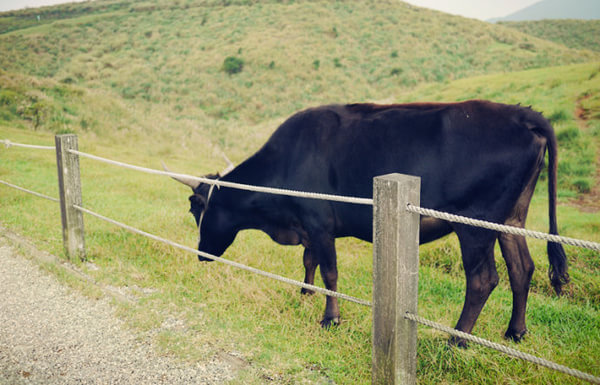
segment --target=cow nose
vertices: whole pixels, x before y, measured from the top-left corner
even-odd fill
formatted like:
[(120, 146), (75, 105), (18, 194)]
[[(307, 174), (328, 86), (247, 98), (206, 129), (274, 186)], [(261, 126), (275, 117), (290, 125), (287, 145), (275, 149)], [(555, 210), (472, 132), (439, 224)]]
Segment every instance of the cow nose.
[(214, 260), (207, 258), (203, 257), (199, 255), (198, 258), (199, 261), (202, 262), (211, 262)]

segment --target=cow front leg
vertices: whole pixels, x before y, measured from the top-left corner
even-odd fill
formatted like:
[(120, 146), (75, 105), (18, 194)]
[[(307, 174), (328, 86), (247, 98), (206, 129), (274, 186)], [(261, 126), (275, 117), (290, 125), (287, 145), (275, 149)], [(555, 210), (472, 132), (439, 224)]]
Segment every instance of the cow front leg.
[[(314, 285), (314, 280), (316, 268), (318, 264), (316, 260), (313, 256), (311, 252), (308, 248), (304, 248), (303, 261), (305, 269), (305, 276), (304, 283), (311, 284), (309, 285)], [(301, 290), (301, 294), (311, 295), (315, 293), (312, 289), (302, 288)]]
[[(487, 237), (479, 231), (472, 231), (466, 236), (461, 237), (458, 233), (461, 245), (462, 255), (466, 278), (466, 292), (464, 305), (459, 319), (454, 329), (456, 329), (470, 334), (478, 317), (489, 296), (498, 283), (498, 276), (495, 265), (493, 250), (495, 241), (495, 237)], [(450, 344), (462, 347), (466, 347), (466, 341), (457, 337), (450, 338)], [(482, 235), (479, 240), (477, 234)]]
[[(338, 276), (335, 245), (335, 241), (333, 237), (325, 236), (321, 236), (318, 242), (312, 243), (311, 251), (313, 256), (320, 266), (320, 272), (326, 289), (333, 291), (337, 291), (337, 282)], [(326, 296), (326, 306), (323, 318), (320, 325), (324, 328), (327, 328), (340, 323), (340, 314), (338, 302), (336, 297)]]
[[(326, 305), (325, 312), (323, 318), (321, 322), (321, 326), (326, 329), (333, 325), (336, 325), (340, 323), (340, 314), (338, 302), (337, 297), (327, 296), (326, 299)], [(321, 274), (326, 287), (328, 290), (337, 291), (337, 279), (338, 275), (335, 266), (325, 272), (321, 264)]]

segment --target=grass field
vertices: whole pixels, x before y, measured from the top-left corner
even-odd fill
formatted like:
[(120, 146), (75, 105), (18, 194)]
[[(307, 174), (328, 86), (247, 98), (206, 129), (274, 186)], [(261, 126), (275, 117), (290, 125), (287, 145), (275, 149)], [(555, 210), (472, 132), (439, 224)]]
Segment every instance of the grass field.
[[(267, 378), (279, 383), (303, 381), (316, 382), (332, 379), (336, 383), (366, 383), (370, 377), (370, 311), (348, 303), (342, 303), (343, 324), (327, 333), (318, 326), (323, 304), (322, 297), (301, 297), (298, 290), (215, 264), (199, 264), (194, 257), (128, 233), (86, 216), (86, 232), (89, 261), (100, 269), (87, 271), (100, 283), (130, 290), (141, 297), (135, 306), (122, 306), (122, 313), (132, 326), (148, 332), (157, 331), (157, 339), (166, 350), (188, 360), (204, 359), (223, 351), (239, 353), (249, 364), (240, 380), (261, 383)], [(598, 258), (595, 253), (568, 247), (572, 281), (561, 299), (553, 295), (545, 274), (547, 263), (544, 243), (533, 240), (530, 244), (538, 269), (534, 276), (528, 316), (530, 334), (518, 348), (597, 375), (599, 297)], [(172, 181), (82, 160), (84, 202), (87, 207), (142, 229), (185, 244), (194, 245), (195, 231), (192, 217), (187, 212), (187, 191)], [(507, 358), (475, 346), (459, 353), (447, 349), (444, 335), (424, 328), (419, 331), (419, 378), (422, 383), (511, 383), (578, 383), (567, 377)], [(555, 122), (559, 134), (575, 123), (574, 112), (578, 97), (589, 89), (597, 94), (598, 83), (587, 81), (599, 64), (590, 64), (510, 74), (511, 89), (522, 91), (502, 90), (502, 100), (534, 102), (550, 115), (561, 109), (571, 110), (564, 122)], [(420, 314), (448, 325), (454, 325), (462, 306), (464, 280), (456, 239), (449, 238), (421, 248)], [(59, 213), (56, 205), (1, 187), (3, 223), (32, 239), (41, 247), (59, 255), (62, 251)], [(226, 254), (227, 258), (298, 279), (303, 277), (300, 248), (276, 246), (266, 235), (253, 231), (243, 232)], [(54, 156), (52, 152), (34, 152), (14, 148), (2, 151), (1, 179), (50, 194), (56, 190)], [(193, 172), (184, 155), (164, 150), (170, 143), (139, 138), (134, 148), (126, 142), (95, 140), (94, 133), (81, 133), (79, 146), (83, 151), (151, 167), (158, 167), (156, 155), (163, 153), (174, 167)], [(361, 298), (371, 298), (371, 245), (351, 239), (338, 240), (340, 271), (340, 290)], [(475, 330), (478, 335), (500, 342), (510, 314), (510, 292), (503, 262), (498, 261), (501, 282), (486, 306)], [(560, 234), (598, 241), (600, 222), (597, 212), (584, 213), (564, 200), (578, 193), (569, 187), (569, 177), (561, 180), (563, 200), (559, 210)], [(501, 74), (455, 82), (444, 87), (424, 85), (403, 98), (425, 100), (470, 98), (477, 88), (484, 98), (503, 82)], [(540, 183), (527, 227), (545, 231), (547, 227), (545, 185)], [(14, 141), (51, 144), (52, 136), (46, 132), (35, 132), (3, 126), (0, 133)], [(579, 135), (595, 152), (598, 134), (597, 119), (589, 119)], [(176, 330), (166, 329), (161, 325), (173, 318), (184, 320), (185, 327)], [(548, 77), (560, 77), (562, 90), (553, 92)], [(574, 142), (561, 146), (566, 151)]]
[[(600, 242), (600, 215), (585, 200), (596, 200), (600, 131), (600, 62), (592, 51), (575, 51), (504, 28), (403, 5), (304, 1), (221, 6), (213, 2), (179, 2), (185, 9), (162, 2), (98, 2), (98, 12), (83, 14), (75, 9), (60, 20), (32, 26), (11, 15), (12, 31), (0, 35), (0, 138), (18, 142), (52, 145), (54, 133), (77, 132), (81, 151), (157, 169), (162, 159), (174, 170), (200, 176), (224, 168), (219, 149), (224, 149), (236, 164), (252, 154), (287, 116), (298, 109), (330, 102), (381, 101), (450, 101), (477, 98), (534, 106), (552, 121), (560, 141), (558, 230), (563, 235)], [(342, 301), (342, 324), (328, 332), (319, 327), (325, 298), (300, 296), (299, 290), (220, 265), (199, 263), (195, 257), (85, 216), (88, 262), (78, 266), (102, 285), (118, 288), (139, 298), (135, 304), (116, 303), (120, 315), (133, 328), (153, 336), (165, 352), (190, 361), (204, 360), (227, 352), (243, 358), (237, 383), (370, 383), (371, 310)], [(600, 259), (596, 253), (567, 246), (572, 281), (561, 298), (554, 296), (546, 275), (548, 265), (544, 241), (529, 241), (536, 266), (528, 308), (528, 336), (518, 345), (502, 340), (510, 316), (511, 298), (506, 269), (497, 251), (500, 283), (485, 306), (474, 331), (476, 335), (600, 376)], [(143, 230), (193, 247), (196, 241), (195, 222), (188, 212), (188, 190), (168, 178), (147, 175), (81, 159), (84, 206)], [(448, 348), (445, 334), (419, 327), (418, 376), (421, 384), (577, 384), (578, 380), (471, 345), (466, 351)], [(454, 235), (420, 248), (419, 314), (452, 327), (459, 315), (464, 297), (464, 275)], [(63, 256), (58, 205), (0, 186), (0, 221), (49, 252)], [(300, 248), (277, 246), (263, 232), (242, 232), (224, 257), (301, 281), (304, 275)], [(0, 147), (0, 179), (56, 197), (55, 153)], [(372, 287), (371, 245), (354, 239), (337, 240), (341, 292), (370, 300)], [(533, 200), (527, 228), (548, 231), (546, 182), (543, 175)], [(93, 297), (102, 295), (53, 265), (48, 268), (73, 288)], [(243, 71), (229, 75), (221, 68), (228, 55), (243, 58)], [(390, 43), (389, 35), (404, 37)]]

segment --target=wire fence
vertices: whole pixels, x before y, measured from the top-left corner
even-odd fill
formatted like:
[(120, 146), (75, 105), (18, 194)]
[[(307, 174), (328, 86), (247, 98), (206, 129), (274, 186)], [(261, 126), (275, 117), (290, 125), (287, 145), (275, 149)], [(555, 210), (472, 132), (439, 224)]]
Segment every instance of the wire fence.
[(154, 235), (133, 227), (104, 216), (82, 207), (76, 205), (75, 208), (80, 211), (127, 230), (131, 232), (154, 240), (188, 252), (194, 254), (243, 270), (275, 280), (295, 286), (312, 290), (319, 293), (353, 302), (365, 306), (371, 306), (371, 302), (357, 298), (341, 293), (329, 290), (284, 277), (279, 275), (264, 271), (204, 252), (185, 246), (161, 237)]
[(161, 175), (179, 178), (184, 178), (212, 185), (256, 192), (312, 199), (324, 200), (365, 205), (373, 205), (373, 200), (369, 198), (360, 198), (320, 193), (299, 191), (295, 190), (243, 184), (195, 176), (164, 171), (133, 165), (74, 150), (68, 150), (68, 152), (87, 158), (125, 168), (156, 175)]
[(33, 149), (50, 150), (55, 150), (55, 146), (48, 146), (36, 145), (17, 143), (11, 141), (7, 139), (3, 139), (5, 140), (0, 140), (0, 143), (3, 143), (7, 149), (11, 147), (17, 147)]
[[(75, 155), (109, 164), (155, 175), (183, 178), (214, 185), (251, 191), (311, 199), (317, 199), (365, 205), (373, 205), (373, 199), (352, 197), (242, 184), (164, 171), (133, 165), (105, 158), (71, 149), (67, 151)], [(231, 266), (281, 282), (311, 290), (321, 294), (338, 298), (362, 305), (372, 307), (372, 302), (341, 293), (332, 291), (248, 266), (203, 252), (146, 232), (97, 213), (78, 205), (73, 205), (76, 210), (112, 224), (134, 233), (191, 253)], [(490, 230), (540, 239), (600, 251), (599, 243), (539, 232), (460, 216), (452, 214), (420, 207), (408, 204), (406, 208), (407, 211), (448, 221), (486, 228)], [(449, 334), (487, 347), (508, 355), (540, 365), (600, 385), (600, 378), (499, 344), (457, 330), (437, 323), (414, 314), (406, 313), (404, 318)], [(58, 199), (0, 180), (0, 184), (58, 203)], [(8, 140), (2, 140), (6, 147), (19, 147), (31, 149), (54, 150), (54, 146), (44, 146), (15, 143)]]

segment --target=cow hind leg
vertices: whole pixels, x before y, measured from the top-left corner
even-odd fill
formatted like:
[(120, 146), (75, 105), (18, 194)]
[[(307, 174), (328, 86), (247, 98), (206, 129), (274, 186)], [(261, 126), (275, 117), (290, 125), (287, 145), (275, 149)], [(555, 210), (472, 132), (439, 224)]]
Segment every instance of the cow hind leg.
[[(465, 300), (462, 312), (455, 328), (456, 329), (470, 334), (478, 317), (489, 296), (498, 283), (498, 275), (496, 270), (493, 250), (496, 237), (496, 233), (485, 230), (469, 228), (461, 226), (457, 228), (457, 233), (460, 243), (464, 268), (466, 277), (466, 289)], [(465, 347), (466, 343), (463, 339), (452, 337), (450, 343), (458, 346)]]
[[(506, 263), (513, 296), (513, 307), (511, 319), (507, 330), (505, 334), (506, 338), (519, 342), (527, 331), (525, 323), (525, 317), (528, 294), (531, 280), (535, 267), (528, 248), (525, 237), (508, 234), (499, 234), (499, 242), (503, 257)], [(532, 177), (520, 196), (510, 216), (505, 222), (507, 225), (524, 228), (529, 206), (535, 187), (539, 170)]]
[(531, 278), (535, 268), (524, 237), (520, 236), (505, 234), (500, 234), (499, 241), (503, 256), (507, 266), (513, 297), (513, 305), (512, 314), (505, 337), (519, 342), (527, 332), (525, 321), (526, 307)]
[[(305, 269), (305, 276), (304, 283), (311, 284), (309, 285), (314, 285), (314, 280), (316, 268), (318, 265), (317, 260), (313, 256), (309, 248), (304, 248), (303, 261)], [(301, 288), (301, 294), (305, 294), (310, 295), (314, 294), (314, 291), (306, 288)]]
[[(505, 334), (506, 338), (519, 342), (527, 332), (525, 321), (527, 299), (531, 280), (535, 267), (528, 248), (525, 237), (507, 234), (499, 234), (499, 242), (503, 257), (507, 267), (513, 298), (513, 306), (511, 319), (507, 330)], [(524, 187), (511, 213), (505, 223), (511, 226), (523, 228), (525, 224), (531, 199), (534, 192), (537, 181), (543, 162), (543, 153), (542, 151), (536, 165), (527, 183)]]

